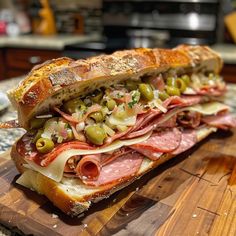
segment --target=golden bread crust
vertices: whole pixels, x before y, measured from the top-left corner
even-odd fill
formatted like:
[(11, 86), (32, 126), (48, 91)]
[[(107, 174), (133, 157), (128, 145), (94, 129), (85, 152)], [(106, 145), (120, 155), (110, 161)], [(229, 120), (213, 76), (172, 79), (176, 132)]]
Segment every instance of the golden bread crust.
[(51, 106), (60, 104), (64, 101), (85, 93), (94, 88), (94, 86), (100, 86), (124, 79), (137, 79), (138, 76), (149, 74), (155, 74), (166, 71), (170, 69), (182, 70), (185, 68), (202, 69), (206, 70), (208, 69), (218, 73), (222, 66), (222, 62), (219, 56), (207, 47), (199, 46), (186, 46), (182, 45), (174, 49), (147, 49), (143, 48), (130, 50), (118, 51), (110, 55), (101, 55), (96, 57), (92, 57), (85, 60), (79, 60), (75, 61), (68, 58), (61, 58), (49, 61), (41, 65), (35, 66), (25, 79), (14, 89), (8, 92), (8, 96), (18, 112), (19, 125), (27, 129), (28, 127), (28, 121), (36, 114), (47, 111)]

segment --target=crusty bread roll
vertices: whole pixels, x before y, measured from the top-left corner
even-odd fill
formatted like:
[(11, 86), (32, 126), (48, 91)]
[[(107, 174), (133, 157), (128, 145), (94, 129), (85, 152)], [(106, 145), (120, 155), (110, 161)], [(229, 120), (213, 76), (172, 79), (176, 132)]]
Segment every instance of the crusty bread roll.
[[(222, 67), (222, 61), (220, 57), (208, 47), (200, 46), (187, 46), (183, 45), (173, 49), (140, 49), (121, 51), (116, 52), (110, 55), (103, 55), (83, 60), (74, 61), (68, 58), (61, 58), (49, 61), (41, 65), (34, 67), (27, 77), (20, 83), (18, 87), (10, 91), (8, 95), (12, 103), (18, 112), (20, 126), (29, 129), (29, 120), (38, 114), (42, 114), (51, 110), (52, 106), (60, 106), (66, 101), (81, 95), (84, 95), (102, 86), (109, 86), (122, 80), (132, 79), (136, 80), (145, 75), (157, 75), (160, 73), (170, 73), (183, 74), (197, 72), (213, 72), (218, 74)], [(162, 155), (158, 160), (154, 161), (148, 158), (144, 157), (140, 168), (136, 174), (120, 181), (119, 183), (115, 182), (97, 187), (84, 184), (79, 178), (63, 177), (61, 181), (57, 182), (31, 169), (22, 156), (16, 151), (16, 145), (13, 145), (11, 153), (12, 158), (17, 168), (22, 175), (16, 182), (28, 188), (36, 190), (37, 192), (46, 196), (50, 201), (64, 212), (71, 215), (77, 215), (88, 209), (92, 202), (96, 202), (111, 195), (111, 194), (128, 185), (149, 171), (166, 161), (174, 157), (174, 155), (169, 153)], [(209, 126), (203, 126), (196, 130), (198, 143), (216, 129)]]
[[(15, 144), (12, 148), (11, 153), (12, 158), (17, 168), (22, 175), (16, 182), (26, 187), (36, 191), (40, 194), (45, 195), (53, 204), (59, 208), (64, 212), (70, 215), (75, 216), (83, 212), (89, 208), (92, 202), (97, 202), (103, 199), (108, 197), (115, 192), (129, 185), (137, 179), (146, 173), (165, 162), (175, 157), (174, 155), (169, 154), (165, 154), (160, 157), (157, 161), (152, 161), (148, 158), (144, 158), (143, 162), (137, 175), (117, 184), (117, 183), (107, 185), (98, 187), (86, 186), (80, 179), (74, 178), (70, 178), (64, 177), (60, 183), (54, 181), (33, 170), (28, 169), (23, 166), (25, 163), (23, 159), (16, 150)], [(205, 138), (211, 133), (216, 131), (216, 128), (208, 127), (204, 127), (197, 130), (197, 141), (199, 142)]]
[(8, 95), (13, 105), (18, 112), (18, 120), (21, 127), (28, 128), (28, 123), (31, 118), (37, 114), (48, 111), (51, 106), (62, 104), (65, 101), (78, 96), (78, 95), (86, 93), (104, 85), (108, 86), (114, 82), (126, 79), (136, 79), (141, 76), (150, 74), (153, 75), (173, 69), (178, 73), (182, 73), (189, 70), (194, 71), (200, 70), (218, 73), (222, 67), (222, 61), (220, 57), (208, 47), (204, 46), (187, 46), (183, 45), (173, 49), (139, 49), (120, 51), (114, 53), (110, 55), (103, 55), (94, 57), (84, 60), (80, 60), (74, 61), (68, 58), (60, 58), (46, 62), (33, 68), (26, 78), (20, 83), (18, 87), (10, 91)]

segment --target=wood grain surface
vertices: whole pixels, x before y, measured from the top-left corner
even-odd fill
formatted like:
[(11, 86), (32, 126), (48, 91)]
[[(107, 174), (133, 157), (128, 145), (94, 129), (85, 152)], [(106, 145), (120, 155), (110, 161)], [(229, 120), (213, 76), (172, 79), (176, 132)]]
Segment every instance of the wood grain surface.
[(18, 176), (15, 167), (9, 158), (9, 151), (0, 157), (0, 222), (13, 230), (18, 229), (25, 234), (42, 235), (111, 235), (121, 236), (126, 235), (154, 235), (158, 236), (207, 235), (215, 236), (236, 235), (236, 130), (232, 131), (219, 131), (212, 135), (192, 149), (155, 169), (131, 185), (99, 203), (93, 205), (89, 211), (77, 218), (70, 218), (59, 211), (44, 197), (15, 183)]

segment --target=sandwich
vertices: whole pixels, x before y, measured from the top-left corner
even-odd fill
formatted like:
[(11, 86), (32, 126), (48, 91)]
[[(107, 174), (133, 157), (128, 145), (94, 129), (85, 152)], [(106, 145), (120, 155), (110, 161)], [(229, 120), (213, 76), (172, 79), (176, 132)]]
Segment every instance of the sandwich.
[(162, 163), (184, 152), (218, 129), (228, 129), (236, 126), (236, 119), (231, 116), (229, 107), (222, 102), (222, 97), (226, 91), (226, 85), (222, 78), (219, 74), (223, 64), (219, 55), (206, 46), (190, 46), (182, 45), (172, 49), (139, 49), (118, 51), (110, 55), (103, 55), (77, 61), (67, 58), (62, 58), (51, 60), (36, 66), (18, 86), (8, 92), (8, 96), (18, 113), (18, 122), (8, 122), (5, 127), (21, 127), (27, 131), (12, 147), (11, 156), (21, 176), (17, 179), (17, 183), (44, 195), (56, 206), (69, 215), (76, 216), (88, 209), (92, 204), (110, 196), (111, 194), (128, 185)]

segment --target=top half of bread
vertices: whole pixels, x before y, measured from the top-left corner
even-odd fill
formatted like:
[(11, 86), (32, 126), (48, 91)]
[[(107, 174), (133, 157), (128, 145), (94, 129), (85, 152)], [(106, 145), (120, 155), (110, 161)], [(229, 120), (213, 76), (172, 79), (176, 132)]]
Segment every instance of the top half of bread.
[(31, 72), (26, 77), (16, 88), (9, 91), (8, 95), (13, 105), (18, 112), (18, 119), (21, 126), (27, 129), (29, 121), (33, 116), (47, 111), (51, 106), (60, 105), (65, 101), (80, 95), (85, 94), (101, 86), (108, 86), (112, 83), (127, 79), (135, 79), (145, 75), (153, 75), (174, 69), (181, 74), (185, 71), (201, 70), (219, 73), (222, 67), (222, 61), (216, 53), (206, 46), (190, 46), (182, 45), (174, 49), (139, 49), (118, 51), (110, 55), (102, 55), (84, 60), (79, 60), (75, 61), (68, 58), (61, 58), (48, 61), (33, 68)]

